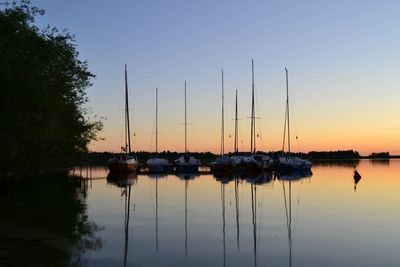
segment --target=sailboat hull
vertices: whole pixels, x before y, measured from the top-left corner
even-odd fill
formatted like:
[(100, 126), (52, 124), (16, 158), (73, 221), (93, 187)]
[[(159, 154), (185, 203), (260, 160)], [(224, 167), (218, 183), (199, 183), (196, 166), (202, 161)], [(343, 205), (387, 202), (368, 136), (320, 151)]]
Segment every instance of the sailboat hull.
[(200, 165), (200, 161), (188, 155), (184, 155), (174, 161), (175, 165), (175, 171), (178, 173), (198, 173), (199, 165)]
[(310, 172), (312, 164), (308, 161), (297, 157), (288, 156), (286, 157), (282, 157), (278, 159), (278, 163), (277, 168), (279, 173), (284, 174), (307, 172)]
[(198, 167), (200, 166), (193, 164), (177, 164), (175, 167), (176, 172), (179, 173), (198, 173)]
[(155, 157), (157, 158), (152, 158), (147, 161), (146, 163), (147, 169), (149, 173), (171, 173), (173, 170), (173, 166), (168, 160), (161, 158), (159, 158)]
[(233, 167), (231, 163), (214, 163), (212, 164), (211, 165), (211, 170), (212, 172), (221, 173), (228, 173), (233, 171)]
[(122, 173), (136, 172), (138, 169), (138, 164), (137, 162), (121, 161), (117, 161), (115, 162), (109, 162), (108, 165), (108, 169), (111, 171), (109, 172)]
[(156, 164), (152, 165), (148, 165), (148, 169), (149, 173), (169, 173), (173, 172), (173, 166), (172, 164), (164, 165), (159, 164)]

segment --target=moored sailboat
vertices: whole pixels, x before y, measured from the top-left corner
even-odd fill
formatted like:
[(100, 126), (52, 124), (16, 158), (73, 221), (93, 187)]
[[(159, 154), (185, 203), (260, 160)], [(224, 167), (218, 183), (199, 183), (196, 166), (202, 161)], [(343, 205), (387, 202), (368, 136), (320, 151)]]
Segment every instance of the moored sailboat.
[(237, 173), (240, 173), (245, 171), (245, 167), (243, 163), (243, 158), (245, 157), (239, 154), (238, 141), (238, 93), (236, 89), (235, 102), (235, 120), (234, 139), (234, 152), (232, 157), (230, 158), (233, 171)]
[(111, 173), (112, 172), (133, 172), (137, 171), (138, 167), (138, 162), (136, 156), (131, 153), (130, 127), (129, 120), (129, 111), (128, 92), (127, 71), (127, 67), (125, 64), (125, 118), (124, 122), (125, 126), (125, 145), (121, 148), (122, 152), (117, 156), (115, 156), (109, 159), (107, 165)]
[(147, 160), (146, 164), (149, 172), (152, 173), (168, 173), (173, 171), (173, 165), (167, 160), (166, 159), (157, 157), (158, 153), (158, 88), (156, 88), (156, 149), (155, 154), (156, 152), (156, 157), (150, 158), (152, 159)]
[(224, 130), (224, 73), (222, 68), (221, 72), (222, 80), (222, 108), (221, 115), (222, 113), (221, 126), (221, 142), (220, 155), (216, 158), (214, 162), (211, 163), (211, 171), (219, 173), (224, 173), (231, 172), (232, 170), (231, 158), (224, 154), (224, 149), (225, 145), (224, 138), (225, 133)]
[(185, 154), (181, 156), (176, 160), (175, 161), (175, 171), (178, 173), (197, 173), (200, 163), (200, 161), (192, 156), (189, 155), (187, 147), (187, 116), (186, 95), (186, 80), (184, 84), (185, 105), (185, 109), (184, 113), (185, 117), (185, 124), (184, 122), (185, 130)]
[(286, 90), (287, 94), (286, 103), (285, 124), (284, 125), (283, 152), (285, 151), (285, 143), (286, 127), (287, 129), (287, 135), (288, 151), (286, 155), (283, 155), (278, 158), (277, 165), (278, 172), (282, 174), (282, 173), (303, 172), (310, 172), (312, 164), (310, 161), (291, 155), (290, 138), (290, 117), (289, 108), (288, 85), (288, 71), (285, 67), (286, 81)]
[(254, 78), (254, 62), (252, 59), (252, 100), (251, 123), (251, 133), (250, 152), (251, 154), (247, 156), (242, 158), (242, 162), (247, 172), (257, 172), (261, 171), (270, 170), (272, 166), (272, 161), (270, 157), (266, 155), (260, 154), (256, 154), (256, 140), (255, 121), (256, 117), (255, 116), (255, 110), (254, 95), (255, 91)]

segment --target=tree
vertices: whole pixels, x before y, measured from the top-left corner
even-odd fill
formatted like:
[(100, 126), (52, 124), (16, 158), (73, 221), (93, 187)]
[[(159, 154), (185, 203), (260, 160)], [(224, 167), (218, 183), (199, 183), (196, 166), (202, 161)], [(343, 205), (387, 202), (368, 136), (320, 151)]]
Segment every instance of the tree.
[(80, 153), (85, 152), (90, 141), (96, 139), (98, 133), (102, 127), (101, 121), (94, 121), (89, 119), (89, 112), (85, 105), (88, 101), (85, 90), (91, 85), (91, 80), (94, 76), (88, 69), (87, 62), (80, 60), (74, 38), (68, 31), (60, 31), (49, 26), (44, 29), (40, 29), (34, 25), (36, 15), (43, 15), (44, 11), (32, 6), (29, 0), (23, 0), (19, 3), (5, 3), (0, 10), (0, 142), (0, 176), (21, 175), (58, 169), (71, 165), (79, 157)]

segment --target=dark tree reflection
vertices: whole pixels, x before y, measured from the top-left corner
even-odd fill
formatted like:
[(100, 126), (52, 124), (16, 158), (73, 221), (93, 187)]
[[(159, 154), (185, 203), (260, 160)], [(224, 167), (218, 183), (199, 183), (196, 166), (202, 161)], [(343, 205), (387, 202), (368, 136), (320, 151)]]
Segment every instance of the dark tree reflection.
[(16, 187), (0, 188), (0, 209), (2, 213), (0, 220), (0, 246), (2, 250), (0, 257), (0, 266), (85, 266), (84, 255), (90, 251), (102, 249), (102, 239), (96, 236), (97, 232), (103, 229), (94, 222), (90, 221), (87, 215), (86, 196), (86, 185), (78, 178), (70, 178), (66, 176), (51, 176), (34, 179), (24, 184), (20, 184)]

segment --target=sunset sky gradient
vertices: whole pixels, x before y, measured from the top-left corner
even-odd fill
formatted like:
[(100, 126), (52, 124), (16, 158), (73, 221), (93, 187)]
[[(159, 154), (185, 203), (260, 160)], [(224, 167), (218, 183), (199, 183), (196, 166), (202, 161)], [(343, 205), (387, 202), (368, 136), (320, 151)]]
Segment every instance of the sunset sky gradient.
[(225, 80), (226, 150), (233, 151), (234, 101), (236, 88), (239, 93), (239, 150), (248, 152), (250, 139), (251, 85), (251, 58), (255, 61), (256, 113), (261, 119), (257, 121), (257, 150), (281, 150), (282, 144), (285, 103), (285, 66), (289, 71), (289, 82), (293, 151), (354, 149), (365, 155), (372, 152), (388, 151), (392, 154), (400, 154), (400, 74), (400, 29), (400, 1), (316, 1), (266, 1), (212, 0), (192, 1), (176, 0), (142, 1), (46, 1), (33, 0), (33, 4), (45, 10), (46, 14), (36, 20), (39, 27), (49, 25), (67, 29), (76, 36), (80, 58), (88, 61), (89, 69), (97, 76), (88, 90), (89, 104), (95, 114), (106, 117), (101, 135), (105, 140), (92, 143), (90, 149), (96, 151), (118, 151), (123, 139), (123, 112), (124, 64), (128, 64), (130, 100), (135, 136), (133, 140), (134, 150), (154, 151), (155, 147), (155, 88), (159, 87), (159, 150), (184, 151), (183, 111), (184, 107), (184, 80), (188, 82), (188, 119), (191, 124), (188, 131), (189, 150), (218, 152), (220, 139), (221, 79), (220, 68), (224, 69)]

